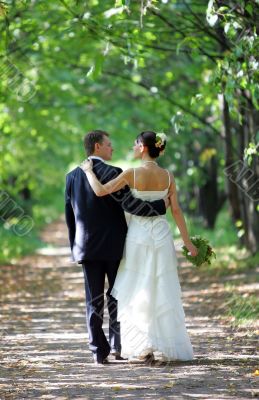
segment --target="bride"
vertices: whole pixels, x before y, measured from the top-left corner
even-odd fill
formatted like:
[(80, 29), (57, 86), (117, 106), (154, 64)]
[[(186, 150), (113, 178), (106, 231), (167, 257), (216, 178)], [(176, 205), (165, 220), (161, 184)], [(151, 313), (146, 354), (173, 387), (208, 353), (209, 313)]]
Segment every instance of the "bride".
[[(154, 359), (153, 352), (159, 352), (163, 360), (191, 360), (193, 356), (192, 346), (185, 325), (185, 316), (181, 299), (181, 289), (178, 277), (176, 254), (169, 225), (165, 216), (145, 217), (131, 215), (128, 228), (123, 259), (121, 261), (111, 295), (118, 300), (118, 318), (121, 323), (122, 356), (129, 358), (137, 357), (149, 361)], [(135, 197), (151, 201), (169, 196), (171, 205), (171, 211), (178, 227), (185, 245), (193, 257), (197, 254), (197, 250), (190, 240), (183, 214), (178, 203), (176, 187), (173, 175), (166, 170), (158, 166), (156, 160), (166, 147), (166, 140), (165, 135), (150, 131), (146, 131), (137, 136), (134, 147), (134, 156), (142, 160), (141, 168), (129, 168), (113, 180), (103, 185), (97, 179), (92, 170), (91, 162), (85, 161), (81, 167), (85, 172), (92, 188), (97, 196), (104, 196), (119, 190), (126, 185), (129, 185)]]

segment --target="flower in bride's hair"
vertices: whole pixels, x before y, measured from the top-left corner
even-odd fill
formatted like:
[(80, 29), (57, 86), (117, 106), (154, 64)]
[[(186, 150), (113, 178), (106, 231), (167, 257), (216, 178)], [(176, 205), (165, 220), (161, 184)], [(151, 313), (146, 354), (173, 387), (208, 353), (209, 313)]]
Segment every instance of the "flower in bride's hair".
[(167, 140), (167, 136), (163, 133), (156, 133), (156, 140), (155, 147), (160, 148), (164, 145), (166, 140)]

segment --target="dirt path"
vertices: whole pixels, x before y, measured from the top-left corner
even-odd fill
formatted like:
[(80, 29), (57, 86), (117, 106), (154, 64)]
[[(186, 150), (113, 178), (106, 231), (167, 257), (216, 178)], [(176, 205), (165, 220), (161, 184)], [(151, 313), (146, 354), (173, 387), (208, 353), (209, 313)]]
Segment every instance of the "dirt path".
[(126, 399), (244, 399), (258, 396), (255, 386), (257, 378), (252, 374), (258, 367), (258, 360), (255, 355), (256, 337), (252, 329), (232, 329), (228, 320), (221, 318), (225, 295), (223, 281), (201, 276), (198, 271), (181, 262), (180, 276), (182, 285), (187, 324), (194, 348), (195, 358), (192, 362), (175, 362), (167, 365), (157, 364), (150, 366), (110, 360), (110, 364), (99, 368), (91, 364), (91, 355), (88, 350), (85, 323), (85, 311), (83, 277), (80, 267), (69, 262), (65, 222), (61, 221), (49, 226), (43, 234), (43, 239), (54, 247), (41, 249), (41, 253), (24, 258), (16, 265), (1, 266), (0, 282), (1, 300), (0, 354), (1, 358), (0, 383), (0, 399)]

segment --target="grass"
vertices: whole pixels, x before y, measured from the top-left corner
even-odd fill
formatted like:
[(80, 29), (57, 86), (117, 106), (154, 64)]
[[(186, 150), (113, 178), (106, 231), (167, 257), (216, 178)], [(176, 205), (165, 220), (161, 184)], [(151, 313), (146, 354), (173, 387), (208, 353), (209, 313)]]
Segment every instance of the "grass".
[(237, 249), (235, 245), (229, 248), (222, 248), (218, 249), (218, 255), (217, 259), (212, 265), (207, 267), (206, 274), (212, 275), (217, 279), (224, 278), (224, 285), (227, 297), (227, 302), (225, 308), (225, 315), (231, 317), (231, 323), (233, 327), (244, 326), (248, 327), (251, 326), (258, 321), (259, 311), (259, 298), (255, 295), (256, 290), (255, 283), (258, 272), (259, 260), (259, 253), (253, 256), (247, 253), (245, 249)]
[(50, 223), (59, 217), (64, 208), (63, 193), (55, 192), (46, 194), (46, 198), (43, 198), (33, 206), (33, 220), (34, 226), (29, 233), (23, 236), (18, 236), (15, 228), (20, 223), (15, 220), (10, 220), (2, 225), (0, 225), (0, 235), (1, 239), (0, 256), (0, 264), (9, 263), (14, 263), (19, 258), (25, 255), (32, 253), (37, 249), (44, 246), (44, 243), (40, 240), (39, 235), (41, 230), (45, 225)]
[(202, 221), (198, 219), (188, 219), (188, 225), (191, 236), (196, 235), (205, 236), (210, 242), (213, 247), (217, 247), (237, 245), (238, 241), (237, 232), (228, 212), (226, 206), (218, 215), (215, 226), (214, 230), (207, 229), (202, 225)]
[(222, 276), (237, 274), (246, 274), (256, 269), (259, 265), (259, 254), (251, 255), (247, 250), (243, 248), (239, 248), (233, 245), (228, 247), (228, 246), (217, 248), (215, 248), (216, 253), (217, 257), (215, 261), (213, 261), (211, 265), (205, 266), (200, 268), (206, 271), (209, 275)]
[(258, 271), (259, 261), (259, 254), (253, 255), (249, 254), (245, 249), (241, 249), (234, 245), (222, 247), (216, 248), (215, 249), (218, 258), (209, 265), (204, 265), (199, 268), (200, 273), (206, 276), (211, 276), (213, 280), (218, 282), (223, 281), (225, 289), (226, 297), (227, 301), (224, 308), (224, 313), (226, 317), (231, 317), (231, 325), (235, 328), (240, 326), (241, 327), (253, 328), (253, 325), (258, 321), (259, 309), (259, 300), (255, 293), (256, 289), (254, 285)]
[(24, 236), (18, 236), (14, 233), (12, 229), (8, 229), (1, 226), (0, 229), (1, 242), (0, 259), (0, 264), (8, 263), (12, 263), (18, 258), (32, 252), (43, 245), (40, 239), (39, 239), (35, 230), (31, 231), (28, 235)]
[[(242, 294), (238, 293), (231, 293), (227, 302), (226, 307), (226, 314), (233, 318), (233, 326), (246, 326), (251, 323), (251, 324), (258, 319), (259, 311), (259, 301), (258, 297), (254, 294), (250, 294), (246, 293)], [(233, 290), (233, 287), (229, 287), (228, 290)]]

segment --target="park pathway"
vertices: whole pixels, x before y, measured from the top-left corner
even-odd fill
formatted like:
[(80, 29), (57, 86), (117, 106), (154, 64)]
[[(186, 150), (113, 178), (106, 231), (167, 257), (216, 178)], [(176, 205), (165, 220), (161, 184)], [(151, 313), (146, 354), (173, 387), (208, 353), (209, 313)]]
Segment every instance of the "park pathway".
[(214, 278), (203, 275), (180, 259), (180, 272), (187, 325), (194, 348), (195, 358), (192, 362), (174, 362), (166, 365), (159, 363), (149, 366), (140, 363), (132, 364), (111, 360), (111, 364), (99, 367), (91, 364), (91, 355), (87, 347), (83, 278), (80, 266), (70, 263), (65, 222), (61, 220), (48, 226), (41, 236), (48, 245), (36, 254), (23, 258), (15, 265), (5, 265), (1, 266), (0, 281), (1, 320), (0, 333), (0, 399), (83, 399), (118, 399), (122, 400), (139, 399), (249, 399), (257, 396), (255, 371), (258, 367), (255, 353), (256, 339), (254, 329), (250, 328), (232, 330), (229, 319), (221, 317), (225, 304), (224, 278)]

